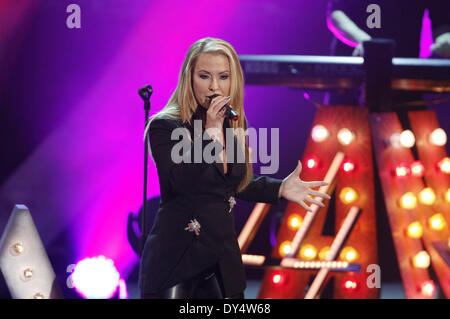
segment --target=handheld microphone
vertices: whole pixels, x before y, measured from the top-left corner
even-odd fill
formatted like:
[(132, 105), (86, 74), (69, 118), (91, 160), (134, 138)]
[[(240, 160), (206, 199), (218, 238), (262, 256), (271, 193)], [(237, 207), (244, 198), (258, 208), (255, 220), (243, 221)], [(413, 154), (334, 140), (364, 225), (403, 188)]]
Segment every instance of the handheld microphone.
[[(239, 117), (237, 113), (227, 104), (226, 104), (219, 110), (221, 111), (224, 107), (225, 109), (225, 116), (230, 119), (235, 121), (238, 120)], [(220, 95), (219, 94), (215, 94), (211, 96), (209, 96), (210, 101), (216, 97)]]

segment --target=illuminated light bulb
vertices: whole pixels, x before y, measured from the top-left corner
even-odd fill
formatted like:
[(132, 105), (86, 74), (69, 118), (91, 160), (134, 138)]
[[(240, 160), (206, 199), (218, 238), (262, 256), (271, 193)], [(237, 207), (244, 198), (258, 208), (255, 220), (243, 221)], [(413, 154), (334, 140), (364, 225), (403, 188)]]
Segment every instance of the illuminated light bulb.
[(305, 244), (307, 245), (303, 245), (300, 251), (300, 255), (303, 259), (308, 260), (314, 260), (317, 255), (317, 250), (314, 246), (310, 244)]
[(352, 247), (348, 246), (343, 249), (342, 250), (340, 254), (341, 259), (342, 259), (348, 262), (352, 262), (358, 259), (359, 257), (359, 253)]
[(407, 235), (412, 238), (420, 238), (423, 234), (423, 228), (419, 221), (417, 221), (410, 224), (409, 225), (407, 229)]
[(296, 214), (291, 214), (288, 219), (288, 227), (293, 230), (296, 230), (300, 228), (302, 221), (302, 217)]
[(449, 203), (450, 203), (450, 188), (448, 188), (448, 189), (444, 195), (444, 200)]
[(343, 128), (339, 130), (337, 136), (339, 142), (343, 145), (348, 145), (355, 140), (355, 135), (353, 132), (346, 128)]
[(322, 248), (319, 253), (319, 259), (321, 260), (325, 260), (327, 256), (327, 255), (330, 251), (330, 247), (328, 246), (326, 246)]
[(30, 280), (33, 276), (33, 270), (30, 268), (28, 268), (23, 271), (23, 279), (27, 281), (28, 280)]
[(283, 285), (286, 281), (286, 275), (284, 273), (280, 272), (274, 272), (272, 275), (272, 283), (276, 285)]
[(356, 290), (358, 287), (358, 286), (357, 282), (353, 279), (344, 279), (342, 283), (342, 287), (344, 291), (348, 292), (352, 292)]
[(310, 169), (317, 168), (319, 166), (319, 162), (316, 156), (310, 156), (305, 159), (305, 166)]
[(421, 251), (414, 256), (412, 260), (413, 267), (425, 269), (429, 267), (430, 263), (430, 258), (429, 254), (425, 251)]
[(36, 293), (33, 297), (35, 299), (44, 299), (44, 295), (40, 293)]
[(24, 251), (24, 247), (22, 243), (20, 242), (18, 242), (14, 244), (10, 247), (10, 252), (13, 256), (17, 256), (22, 254)]
[(407, 192), (401, 197), (400, 202), (400, 206), (405, 209), (412, 209), (416, 208), (417, 204), (417, 199), (413, 192)]
[(441, 128), (436, 128), (429, 136), (429, 142), (434, 145), (439, 146), (443, 146), (446, 144), (447, 140), (447, 136), (445, 131)]
[(345, 159), (342, 165), (342, 170), (347, 173), (353, 172), (355, 170), (356, 166), (356, 164), (352, 161), (348, 159)]
[(408, 148), (410, 148), (414, 146), (415, 142), (415, 138), (413, 132), (409, 130), (404, 130), (400, 135), (400, 143), (403, 147)]
[(315, 125), (312, 130), (311, 135), (313, 141), (317, 142), (321, 142), (327, 139), (329, 136), (330, 135), (328, 129), (326, 129), (326, 127), (322, 125)]
[(439, 169), (444, 173), (449, 174), (450, 174), (450, 158), (448, 157), (446, 157), (442, 159), (438, 164)]
[(438, 213), (430, 217), (428, 220), (430, 228), (439, 231), (445, 228), (446, 224), (445, 220), (443, 216), (443, 215)]
[(349, 204), (354, 202), (358, 199), (358, 195), (354, 189), (350, 187), (346, 187), (342, 189), (339, 196), (341, 200), (344, 204)]
[(432, 280), (428, 280), (428, 281), (423, 282), (420, 287), (420, 292), (426, 297), (432, 298), (435, 294), (436, 292), (436, 288), (434, 283)]
[(395, 171), (395, 176), (400, 177), (405, 177), (409, 175), (410, 173), (411, 172), (409, 167), (404, 163), (403, 163), (396, 166)]
[(432, 205), (435, 203), (436, 197), (436, 196), (432, 188), (426, 187), (428, 188), (423, 189), (419, 194), (419, 199), (422, 204), (428, 205)]
[(419, 161), (416, 161), (411, 164), (411, 174), (416, 177), (423, 177), (425, 169), (423, 163)]
[(291, 242), (289, 241), (285, 241), (280, 245), (279, 250), (279, 254), (283, 257), (289, 254), (290, 254), (291, 250)]
[(90, 299), (107, 299), (112, 297), (115, 293), (119, 284), (120, 275), (115, 266), (113, 260), (112, 260), (101, 255), (100, 256), (89, 258), (85, 258), (77, 263), (71, 275), (73, 284), (75, 289), (82, 297)]

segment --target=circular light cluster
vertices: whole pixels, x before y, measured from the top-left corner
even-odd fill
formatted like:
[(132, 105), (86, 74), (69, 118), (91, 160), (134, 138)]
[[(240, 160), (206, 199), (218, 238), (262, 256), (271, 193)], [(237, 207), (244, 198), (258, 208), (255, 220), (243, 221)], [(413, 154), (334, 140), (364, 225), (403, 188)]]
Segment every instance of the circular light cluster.
[(410, 224), (407, 229), (407, 235), (412, 238), (420, 238), (423, 234), (423, 228), (420, 223), (420, 222), (417, 221)]
[(317, 250), (314, 246), (310, 244), (305, 244), (307, 245), (303, 245), (300, 251), (300, 255), (302, 259), (308, 260), (312, 260), (316, 258), (317, 254)]
[(447, 136), (445, 131), (441, 128), (436, 128), (429, 136), (429, 142), (434, 145), (439, 146), (443, 146), (446, 144), (447, 140)]
[(439, 169), (440, 169), (443, 173), (450, 174), (450, 159), (449, 157), (445, 157), (445, 158), (441, 160), (438, 164)]
[(446, 222), (443, 216), (443, 215), (438, 213), (430, 217), (428, 221), (429, 223), (430, 228), (439, 231), (445, 228), (446, 224)]
[(411, 174), (416, 177), (422, 177), (424, 174), (425, 169), (423, 164), (419, 161), (416, 161), (411, 164)]
[(348, 247), (343, 248), (340, 254), (341, 259), (342, 259), (348, 262), (352, 262), (358, 259), (359, 257), (359, 253), (352, 247), (348, 246)]
[(430, 263), (430, 258), (429, 254), (425, 251), (422, 251), (418, 253), (413, 257), (412, 262), (414, 267), (419, 268), (425, 269), (429, 267)]
[(344, 204), (349, 204), (354, 202), (358, 199), (358, 195), (356, 191), (353, 188), (349, 187), (344, 187), (341, 191), (339, 196), (341, 200)]
[(280, 245), (279, 250), (279, 254), (283, 257), (290, 254), (291, 252), (291, 242), (289, 241), (285, 241)]
[(355, 140), (355, 135), (353, 132), (346, 128), (343, 128), (339, 130), (337, 136), (338, 140), (341, 144), (345, 146), (348, 145)]
[(327, 130), (325, 126), (319, 124), (314, 126), (311, 133), (312, 140), (316, 142), (321, 142), (327, 139), (329, 136), (330, 135), (328, 129)]
[(77, 263), (71, 276), (73, 284), (78, 293), (85, 298), (100, 299), (107, 299), (113, 296), (119, 284), (120, 275), (117, 271), (112, 260), (108, 259), (103, 256), (97, 256), (99, 257), (85, 258)]
[(412, 209), (416, 208), (417, 204), (417, 199), (413, 192), (407, 192), (401, 197), (400, 202), (400, 207), (404, 208), (405, 209)]
[(419, 194), (419, 199), (422, 204), (427, 205), (432, 205), (435, 203), (436, 197), (436, 196), (432, 188), (426, 187), (428, 188), (424, 188)]
[(300, 228), (302, 221), (302, 217), (296, 214), (291, 214), (288, 219), (288, 227), (293, 230), (296, 230)]

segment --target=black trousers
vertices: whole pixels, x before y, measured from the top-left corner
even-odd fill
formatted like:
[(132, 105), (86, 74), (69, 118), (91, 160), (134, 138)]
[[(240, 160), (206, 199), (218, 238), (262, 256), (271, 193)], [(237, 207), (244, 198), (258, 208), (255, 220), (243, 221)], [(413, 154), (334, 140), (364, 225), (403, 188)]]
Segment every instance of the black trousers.
[(224, 297), (224, 292), (220, 272), (217, 265), (204, 271), (196, 276), (155, 294), (142, 294), (141, 299), (244, 299), (244, 292), (228, 297)]

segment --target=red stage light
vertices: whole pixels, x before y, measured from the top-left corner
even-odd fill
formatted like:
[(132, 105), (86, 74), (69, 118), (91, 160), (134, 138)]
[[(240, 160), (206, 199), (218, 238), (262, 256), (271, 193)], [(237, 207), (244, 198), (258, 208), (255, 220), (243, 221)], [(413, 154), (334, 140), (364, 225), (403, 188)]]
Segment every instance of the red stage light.
[(342, 166), (341, 166), (343, 171), (347, 173), (351, 173), (351, 172), (355, 171), (356, 167), (356, 166), (355, 162), (349, 159), (347, 159), (343, 161)]
[(407, 164), (403, 163), (397, 165), (394, 171), (394, 175), (397, 177), (405, 177), (410, 175), (411, 171)]
[(348, 279), (344, 279), (342, 283), (342, 289), (346, 292), (353, 292), (357, 290), (358, 288), (358, 284), (356, 280), (351, 278), (346, 278)]
[(412, 163), (410, 167), (411, 167), (411, 172), (412, 176), (419, 177), (423, 177), (425, 169), (424, 166), (421, 161), (416, 161)]
[(286, 276), (283, 272), (277, 271), (272, 273), (272, 280), (271, 280), (274, 285), (280, 286), (285, 284), (286, 280)]
[(420, 286), (419, 291), (426, 297), (431, 298), (435, 295), (436, 291), (436, 288), (434, 282), (431, 280), (430, 280), (423, 282)]
[(317, 168), (319, 165), (319, 160), (314, 156), (307, 156), (309, 157), (305, 158), (305, 166), (310, 169)]

